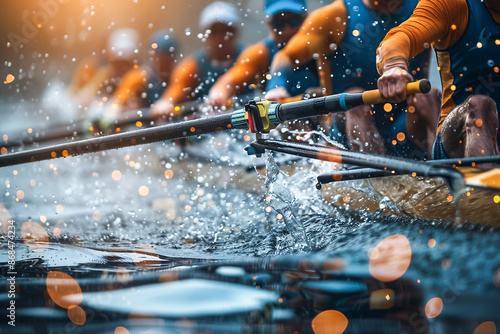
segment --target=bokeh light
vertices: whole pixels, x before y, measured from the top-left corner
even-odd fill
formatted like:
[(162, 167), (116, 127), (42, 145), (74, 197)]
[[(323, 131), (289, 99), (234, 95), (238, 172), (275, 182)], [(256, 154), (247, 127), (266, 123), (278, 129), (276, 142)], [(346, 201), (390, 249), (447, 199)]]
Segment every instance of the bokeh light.
[(50, 297), (55, 303), (61, 307), (68, 309), (72, 306), (76, 306), (80, 304), (83, 299), (82, 291), (77, 281), (69, 275), (63, 272), (57, 271), (50, 271), (47, 277), (46, 281), (47, 291)]
[(312, 321), (312, 328), (315, 334), (339, 334), (344, 332), (348, 325), (348, 320), (344, 314), (338, 311), (334, 310), (327, 310), (317, 315)]
[(443, 302), (441, 298), (437, 297), (430, 299), (427, 303), (425, 307), (425, 313), (428, 318), (434, 318), (438, 316), (442, 311), (443, 307)]
[(384, 282), (389, 282), (397, 279), (403, 275), (407, 270), (411, 262), (412, 254), (411, 246), (405, 235), (393, 235), (386, 238), (379, 243), (371, 253), (369, 264), (369, 271), (372, 276), (377, 279)]
[(49, 236), (47, 232), (44, 227), (37, 223), (33, 222), (23, 222), (21, 229), (21, 235), (24, 243), (27, 244), (31, 251), (43, 251), (48, 245), (49, 240)]
[(495, 323), (491, 321), (488, 321), (481, 323), (475, 330), (473, 334), (496, 334), (497, 332)]

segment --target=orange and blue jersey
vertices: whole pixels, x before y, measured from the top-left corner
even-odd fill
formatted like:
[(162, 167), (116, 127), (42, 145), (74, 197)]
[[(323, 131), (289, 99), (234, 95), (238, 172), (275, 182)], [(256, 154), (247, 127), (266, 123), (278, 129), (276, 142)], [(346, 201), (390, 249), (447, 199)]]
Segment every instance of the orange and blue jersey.
[[(346, 22), (344, 38), (337, 46), (336, 52), (327, 56), (330, 62), (333, 94), (341, 93), (353, 87), (359, 87), (365, 90), (376, 89), (379, 75), (376, 69), (376, 49), (389, 30), (400, 24), (410, 17), (419, 0), (405, 0), (400, 7), (393, 12), (383, 11), (375, 11), (364, 5), (362, 0), (344, 0), (348, 18)], [(428, 65), (428, 54), (421, 54), (412, 60), (410, 64), (410, 70), (415, 71), (416, 77), (422, 78), (422, 73)]]
[[(287, 76), (284, 84), (287, 91), (293, 96), (305, 93), (308, 88), (317, 87), (320, 85), (315, 61), (311, 61), (298, 68)], [(267, 69), (266, 73), (269, 73), (269, 68), (275, 55), (281, 48), (272, 38), (267, 38), (263, 40), (263, 42), (267, 49), (268, 53)], [(266, 90), (268, 90), (274, 87), (272, 83), (268, 83)]]
[[(284, 60), (299, 66), (316, 57), (327, 57), (331, 70), (332, 93), (342, 93), (350, 88), (357, 87), (364, 89), (375, 89), (379, 75), (376, 70), (376, 49), (380, 42), (388, 31), (410, 17), (418, 1), (414, 0), (404, 1), (400, 7), (391, 12), (374, 11), (366, 6), (362, 0), (338, 0), (315, 11), (308, 16), (300, 30), (289, 42), (285, 48), (276, 55), (274, 64), (277, 74), (281, 71), (280, 75), (274, 75), (269, 84), (274, 87), (286, 85), (286, 78), (291, 74)], [(391, 107), (389, 112), (380, 106), (376, 106), (371, 110), (372, 118), (382, 137), (388, 154), (416, 157), (422, 157), (425, 153), (411, 141), (406, 129), (406, 102)], [(415, 76), (423, 75), (428, 65), (428, 55), (422, 55), (412, 65)], [(330, 137), (347, 145), (346, 134), (334, 121), (330, 130)], [(397, 140), (399, 133), (405, 134), (403, 141)]]
[(125, 105), (133, 99), (142, 106), (149, 106), (160, 98), (167, 86), (167, 82), (160, 79), (154, 69), (150, 64), (142, 67), (131, 70), (125, 74), (118, 87), (113, 95), (114, 100), (121, 105)]
[(398, 65), (402, 61), (409, 60), (424, 50), (425, 45), (432, 45), (436, 51), (443, 89), (443, 99), (440, 119), (438, 126), (438, 133), (444, 120), (454, 108), (472, 94), (482, 94), (492, 97), (499, 106), (500, 100), (500, 69), (500, 14), (488, 10), (480, 0), (421, 0), (411, 17), (397, 28), (392, 29), (381, 43), (377, 52), (379, 60), (377, 64), (378, 69), (381, 74), (387, 69)]
[[(198, 65), (199, 84), (195, 89), (194, 94), (195, 99), (199, 99), (207, 96), (210, 89), (215, 83), (219, 77), (221, 77), (234, 63), (229, 64), (229, 66), (225, 65), (220, 65), (213, 62), (208, 58), (204, 49), (199, 49), (193, 55)], [(236, 50), (235, 59), (240, 55), (242, 51), (242, 47), (238, 46)]]
[(174, 69), (171, 75), (171, 79), (166, 90), (163, 94), (161, 98), (165, 98), (170, 100), (175, 104), (186, 101), (198, 100), (206, 96), (211, 88), (219, 77), (220, 77), (234, 64), (234, 60), (240, 55), (242, 47), (238, 47), (234, 58), (223, 63), (218, 63), (212, 62), (206, 54), (205, 49), (200, 49), (189, 56)]
[[(281, 48), (273, 39), (268, 37), (245, 49), (238, 58), (234, 66), (230, 69), (214, 84), (214, 89), (228, 91), (232, 95), (238, 95), (246, 90), (251, 93), (250, 89), (261, 88), (265, 88), (267, 80), (266, 75), (268, 74), (271, 63), (275, 55)], [(286, 83), (287, 87), (292, 95), (297, 95), (305, 92), (307, 88), (319, 86), (315, 64), (311, 66), (306, 66), (295, 74), (293, 79)]]

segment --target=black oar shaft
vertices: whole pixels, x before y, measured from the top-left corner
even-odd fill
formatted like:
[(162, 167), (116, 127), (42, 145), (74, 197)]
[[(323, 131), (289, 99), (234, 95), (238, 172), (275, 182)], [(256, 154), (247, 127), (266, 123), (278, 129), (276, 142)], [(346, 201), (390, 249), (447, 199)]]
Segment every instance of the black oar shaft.
[(290, 142), (262, 139), (250, 144), (254, 147), (262, 150), (268, 149), (284, 153), (315, 159), (340, 163), (344, 163), (385, 170), (411, 174), (414, 173), (417, 175), (431, 177), (442, 177), (446, 179), (452, 189), (463, 189), (465, 185), (462, 174), (456, 170), (437, 167), (426, 163), (413, 160), (395, 158), (378, 155), (368, 154), (361, 152), (346, 151), (324, 146), (320, 146)]
[(373, 168), (360, 168), (352, 170), (341, 170), (331, 173), (327, 173), (318, 175), (317, 178), (318, 182), (322, 184), (334, 182), (344, 181), (357, 180), (371, 178), (375, 178), (393, 175), (398, 174), (390, 171), (377, 169)]
[(231, 128), (231, 114), (224, 114), (216, 116), (188, 121), (168, 124), (151, 128), (88, 139), (20, 152), (0, 156), (0, 167), (15, 165), (29, 162), (45, 160), (61, 157), (71, 156), (84, 154), (119, 148), (175, 139), (225, 130)]

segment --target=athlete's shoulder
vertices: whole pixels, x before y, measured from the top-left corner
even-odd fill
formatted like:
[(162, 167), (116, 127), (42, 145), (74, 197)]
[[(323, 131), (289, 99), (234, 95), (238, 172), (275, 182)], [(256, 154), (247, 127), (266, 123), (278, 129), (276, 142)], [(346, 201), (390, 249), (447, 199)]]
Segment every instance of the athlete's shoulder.
[(317, 9), (310, 13), (306, 20), (306, 21), (315, 20), (319, 20), (330, 19), (341, 16), (346, 16), (347, 10), (344, 0), (336, 0), (331, 3)]

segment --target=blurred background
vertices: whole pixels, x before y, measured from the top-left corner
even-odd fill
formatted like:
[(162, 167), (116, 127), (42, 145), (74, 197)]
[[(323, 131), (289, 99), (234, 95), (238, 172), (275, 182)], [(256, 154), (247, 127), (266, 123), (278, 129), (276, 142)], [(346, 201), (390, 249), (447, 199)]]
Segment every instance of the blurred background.
[[(69, 83), (77, 64), (86, 57), (98, 55), (104, 48), (109, 33), (117, 28), (131, 27), (138, 31), (142, 42), (136, 52), (140, 63), (147, 60), (147, 51), (149, 38), (156, 30), (170, 28), (180, 41), (181, 55), (185, 56), (202, 46), (199, 25), (199, 14), (203, 8), (214, 1), (207, 0), (24, 0), (22, 1), (3, 1), (4, 8), (0, 13), (0, 29), (1, 60), (0, 77), (3, 82), (0, 91), (0, 114), (3, 104), (20, 101), (36, 103), (39, 96), (52, 82)], [(228, 1), (238, 6), (243, 17), (242, 40), (244, 44), (254, 43), (267, 35), (267, 28), (264, 23), (263, 0), (241, 0), (239, 1)], [(327, 0), (308, 0), (309, 12), (331, 2)]]

